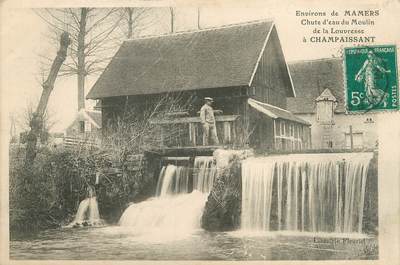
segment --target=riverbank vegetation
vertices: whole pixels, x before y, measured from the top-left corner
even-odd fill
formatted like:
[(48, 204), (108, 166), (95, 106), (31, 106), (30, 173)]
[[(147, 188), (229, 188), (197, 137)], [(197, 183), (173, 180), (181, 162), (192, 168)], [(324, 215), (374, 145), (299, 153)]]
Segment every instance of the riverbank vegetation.
[[(88, 196), (87, 191), (89, 187), (95, 187), (101, 215), (107, 223), (114, 223), (118, 221), (122, 213), (129, 203), (143, 200), (154, 194), (160, 165), (158, 156), (145, 151), (155, 146), (159, 146), (161, 137), (159, 127), (151, 123), (150, 119), (159, 119), (164, 120), (170, 118), (169, 114), (180, 111), (188, 106), (190, 99), (182, 103), (182, 99), (179, 94), (173, 96), (169, 95), (159, 98), (149, 109), (140, 116), (136, 114), (138, 110), (128, 108), (128, 101), (123, 107), (120, 116), (111, 119), (111, 123), (105, 125), (104, 134), (100, 146), (87, 146), (84, 142), (68, 149), (62, 147), (56, 148), (50, 147), (45, 143), (40, 145), (36, 144), (35, 157), (27, 165), (26, 154), (26, 145), (22, 144), (10, 145), (10, 225), (11, 235), (25, 234), (29, 231), (37, 231), (42, 229), (64, 225), (71, 221), (81, 201)], [(164, 137), (172, 137), (179, 128), (176, 128), (164, 133)]]
[[(24, 147), (15, 147), (10, 148), (10, 176), (9, 180), (10, 222), (10, 234), (12, 238), (48, 228), (53, 228), (68, 224), (72, 220), (81, 200), (87, 197), (87, 190), (89, 186), (95, 186), (101, 214), (107, 223), (113, 223), (117, 221), (120, 215), (130, 202), (144, 199), (153, 194), (156, 180), (150, 171), (145, 175), (144, 167), (138, 168), (134, 171), (127, 170), (123, 171), (105, 151), (78, 149), (56, 149), (42, 148), (38, 150), (38, 154), (29, 173), (24, 166)], [(100, 181), (96, 186), (96, 175)]]

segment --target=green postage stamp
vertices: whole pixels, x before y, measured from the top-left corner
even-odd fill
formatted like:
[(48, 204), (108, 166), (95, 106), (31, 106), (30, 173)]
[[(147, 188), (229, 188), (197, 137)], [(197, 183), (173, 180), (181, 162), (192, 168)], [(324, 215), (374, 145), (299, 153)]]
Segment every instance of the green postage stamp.
[(345, 83), (346, 106), (349, 113), (359, 113), (378, 110), (399, 110), (399, 92), (397, 72), (396, 49), (396, 45), (385, 45), (383, 46), (353, 47), (344, 49)]

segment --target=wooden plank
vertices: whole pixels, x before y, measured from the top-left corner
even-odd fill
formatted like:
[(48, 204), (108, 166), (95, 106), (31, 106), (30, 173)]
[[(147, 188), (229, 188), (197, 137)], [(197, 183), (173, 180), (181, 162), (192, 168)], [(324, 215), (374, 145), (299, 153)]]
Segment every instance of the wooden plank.
[(190, 140), (193, 146), (196, 146), (196, 124), (194, 123), (189, 123), (189, 134)]
[(220, 145), (205, 146), (199, 145), (201, 146), (191, 147), (193, 146), (177, 147), (166, 147), (161, 150), (168, 151), (177, 151), (181, 150), (192, 151), (200, 150), (205, 151), (209, 151), (207, 150), (213, 151), (217, 149), (226, 149), (230, 146)]
[(175, 161), (185, 161), (190, 160), (190, 157), (188, 156), (186, 157), (162, 157), (162, 160), (167, 161), (169, 160), (172, 161), (170, 160)]
[[(151, 119), (148, 121), (152, 124), (169, 124), (188, 123), (201, 123), (200, 117), (196, 117), (198, 116), (194, 117), (189, 117), (175, 118), (167, 119), (163, 120)], [(217, 116), (215, 117), (216, 121), (217, 122), (234, 121), (239, 118), (239, 115), (225, 115), (221, 116)]]

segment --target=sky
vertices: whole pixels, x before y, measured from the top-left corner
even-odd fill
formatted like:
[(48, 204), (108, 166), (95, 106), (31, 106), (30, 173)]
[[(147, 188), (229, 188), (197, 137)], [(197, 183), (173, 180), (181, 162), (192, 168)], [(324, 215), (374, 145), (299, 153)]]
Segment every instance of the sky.
[[(277, 28), (284, 54), (287, 61), (310, 60), (337, 56), (343, 46), (340, 44), (302, 43), (303, 36), (309, 36), (314, 26), (302, 26), (300, 20), (313, 17), (297, 17), (295, 12), (324, 11), (329, 13), (335, 10), (342, 13), (344, 9), (354, 10), (380, 10), (379, 16), (373, 18), (376, 24), (371, 27), (356, 26), (342, 27), (348, 29), (353, 28), (358, 29), (365, 28), (368, 34), (376, 37), (376, 44), (396, 44), (400, 48), (400, 29), (397, 17), (400, 11), (400, 3), (395, 1), (388, 1), (377, 4), (363, 4), (349, 0), (350, 1), (338, 1), (335, 5), (326, 3), (322, 5), (315, 1), (304, 2), (296, 4), (284, 1), (268, 1), (252, 5), (237, 4), (223, 5), (204, 5), (199, 8), (190, 6), (175, 6), (175, 31), (182, 31), (195, 30), (197, 26), (197, 10), (200, 10), (200, 28), (205, 28), (262, 19), (273, 19)], [(7, 8), (2, 10), (1, 39), (2, 60), (1, 107), (8, 111), (7, 115), (12, 114), (20, 118), (28, 105), (35, 106), (41, 94), (39, 54), (47, 53), (51, 57), (55, 57), (55, 51), (49, 44), (45, 36), (48, 30), (47, 26), (30, 8)], [(48, 107), (51, 118), (55, 123), (51, 131), (57, 132), (62, 131), (71, 123), (77, 111), (77, 89), (75, 77), (57, 79)], [(158, 34), (168, 29), (169, 17), (165, 15), (160, 17), (160, 23), (142, 34)], [(86, 94), (99, 76), (92, 76), (87, 79)], [(94, 101), (87, 101), (88, 108), (94, 105)]]

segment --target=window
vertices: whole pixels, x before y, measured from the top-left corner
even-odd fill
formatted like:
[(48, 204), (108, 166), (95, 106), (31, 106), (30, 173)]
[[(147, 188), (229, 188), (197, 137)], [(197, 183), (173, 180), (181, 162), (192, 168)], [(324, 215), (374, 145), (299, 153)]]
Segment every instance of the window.
[(304, 133), (303, 126), (299, 124), (287, 121), (281, 120), (275, 120), (275, 131), (276, 135), (274, 136), (275, 142), (275, 150), (301, 150), (303, 147), (303, 143)]
[(85, 121), (79, 121), (79, 131), (80, 133), (84, 133), (85, 131)]
[(334, 103), (335, 102), (329, 101), (320, 101), (318, 102), (317, 103), (317, 120), (319, 123), (326, 124), (333, 124)]
[(327, 88), (316, 98), (317, 116), (317, 122), (318, 122), (322, 124), (333, 124), (334, 122), (334, 111), (336, 107), (337, 103), (336, 99), (329, 88)]

